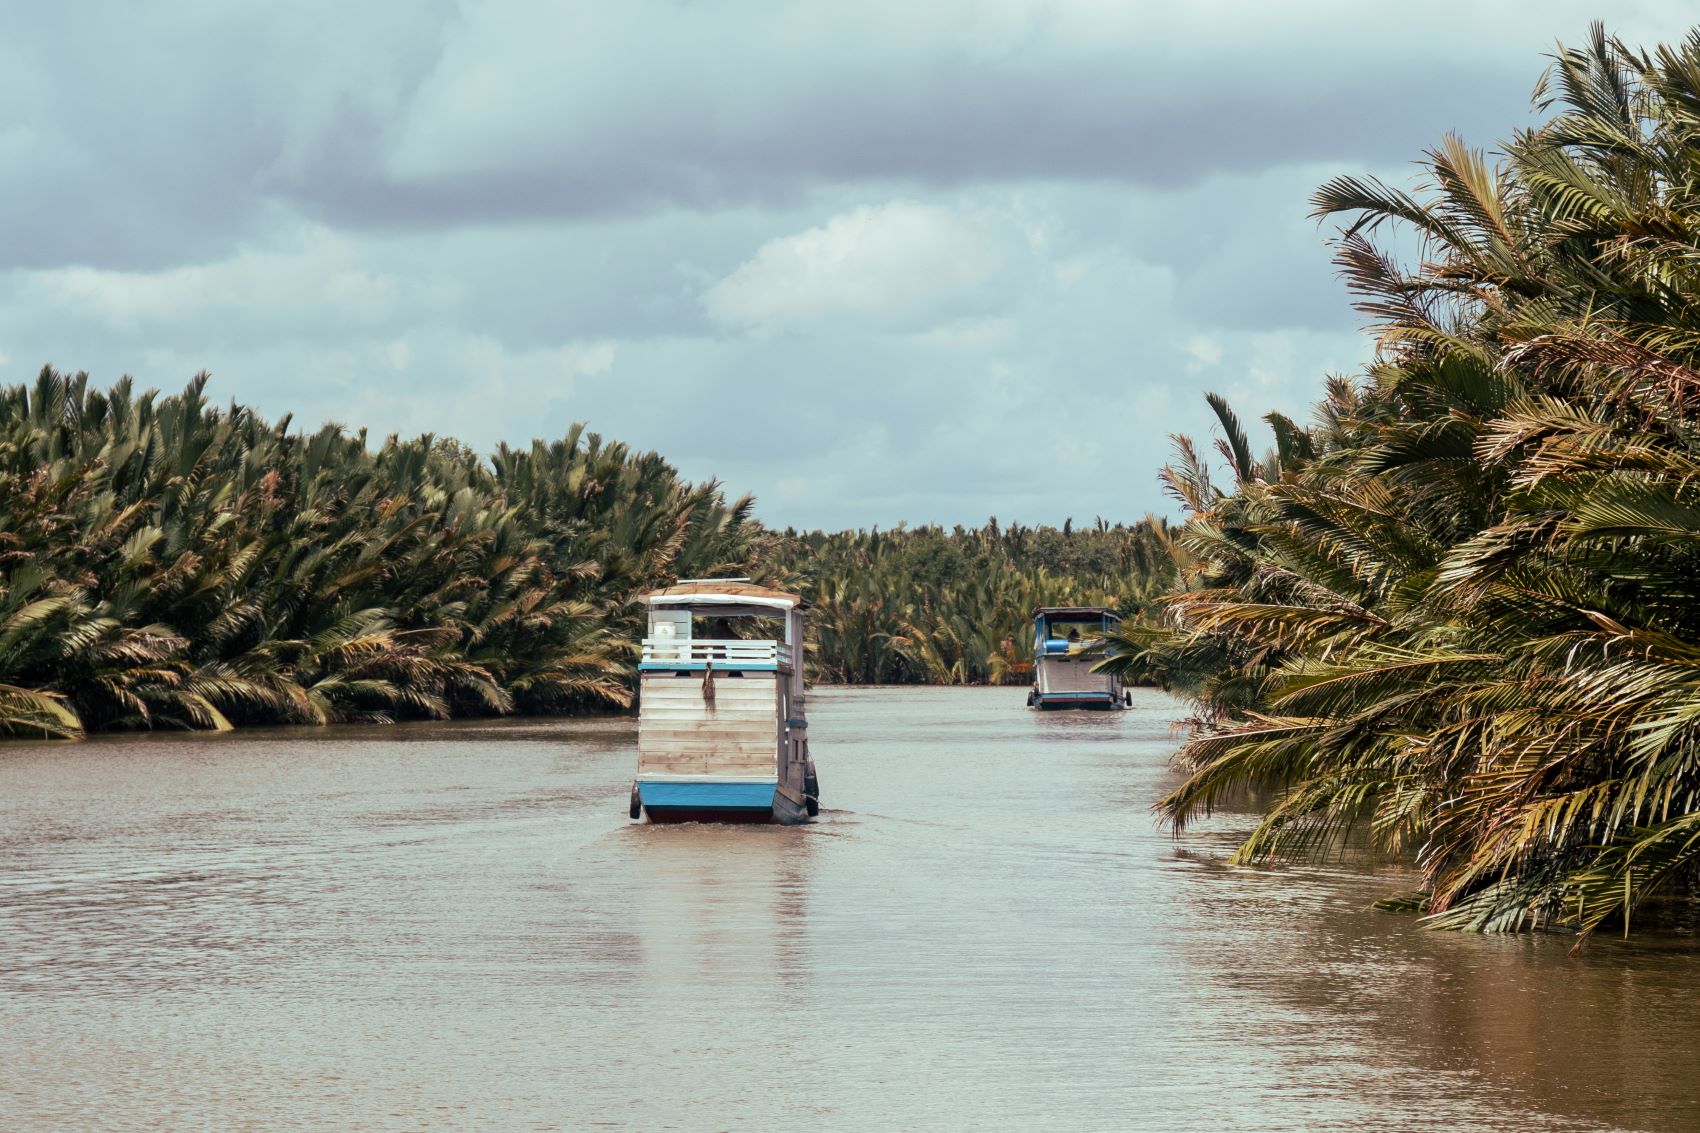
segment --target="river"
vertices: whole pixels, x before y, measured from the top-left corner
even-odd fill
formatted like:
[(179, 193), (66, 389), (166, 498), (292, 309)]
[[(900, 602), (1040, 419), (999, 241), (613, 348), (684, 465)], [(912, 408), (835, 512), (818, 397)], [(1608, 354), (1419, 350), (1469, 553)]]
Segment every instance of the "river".
[(824, 689), (810, 695), (811, 735), (827, 810), (808, 828), (650, 827), (624, 817), (636, 743), (633, 720), (558, 720), (126, 737), (0, 747), (0, 1130), (30, 1130), (1335, 1130), (1700, 1130), (1700, 951), (1688, 937), (1597, 941), (1577, 959), (1561, 937), (1440, 935), (1368, 906), (1409, 881), (1395, 870), (1228, 868), (1221, 859), (1251, 817), (1226, 813), (1177, 840), (1155, 826), (1149, 806), (1170, 785), (1176, 703), (1147, 691), (1123, 714), (1030, 713), (1011, 689)]

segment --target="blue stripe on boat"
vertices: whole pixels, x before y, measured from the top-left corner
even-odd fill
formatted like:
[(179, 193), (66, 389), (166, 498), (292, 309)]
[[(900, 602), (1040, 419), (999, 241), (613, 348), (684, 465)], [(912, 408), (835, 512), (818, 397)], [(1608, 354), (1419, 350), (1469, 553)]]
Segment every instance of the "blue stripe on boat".
[(1040, 699), (1071, 700), (1114, 699), (1113, 695), (1108, 692), (1081, 691), (1080, 692), (1039, 693)]
[(685, 781), (639, 781), (638, 786), (641, 803), (645, 808), (663, 810), (772, 810), (776, 786), (776, 781), (718, 781), (706, 779)]

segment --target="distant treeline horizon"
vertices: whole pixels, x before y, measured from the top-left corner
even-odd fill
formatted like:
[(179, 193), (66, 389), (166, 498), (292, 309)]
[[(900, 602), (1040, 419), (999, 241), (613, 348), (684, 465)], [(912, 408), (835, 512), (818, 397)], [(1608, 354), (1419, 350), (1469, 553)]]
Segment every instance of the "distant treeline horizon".
[(822, 682), (865, 684), (1010, 684), (1028, 681), (1032, 667), (1032, 611), (1042, 605), (1102, 605), (1132, 616), (1176, 584), (1177, 568), (1169, 523), (1149, 516), (1135, 524), (1110, 523), (1098, 517), (1090, 527), (1001, 524), (994, 518), (979, 528), (930, 526), (832, 532), (787, 530), (779, 536), (776, 564), (811, 601), (812, 672)]

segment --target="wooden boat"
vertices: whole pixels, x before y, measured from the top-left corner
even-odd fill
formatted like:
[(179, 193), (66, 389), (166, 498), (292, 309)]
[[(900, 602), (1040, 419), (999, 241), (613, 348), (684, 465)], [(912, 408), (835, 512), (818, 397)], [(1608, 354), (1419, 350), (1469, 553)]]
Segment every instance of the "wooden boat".
[[(818, 813), (818, 785), (808, 746), (803, 669), (804, 602), (799, 596), (737, 580), (689, 580), (642, 596), (648, 607), (648, 628), (640, 657), (639, 759), (629, 807), (632, 819), (646, 814), (651, 822), (713, 821), (800, 823)], [(749, 623), (759, 630), (764, 620), (778, 635), (767, 639), (730, 636), (733, 623)], [(717, 631), (720, 636), (696, 636), (696, 628)]]
[(1104, 658), (1103, 637), (1122, 616), (1106, 607), (1041, 607), (1034, 612), (1035, 637), (1034, 652), (1034, 682), (1027, 699), (1028, 707), (1044, 708), (1123, 708), (1132, 701), (1117, 676), (1093, 671)]

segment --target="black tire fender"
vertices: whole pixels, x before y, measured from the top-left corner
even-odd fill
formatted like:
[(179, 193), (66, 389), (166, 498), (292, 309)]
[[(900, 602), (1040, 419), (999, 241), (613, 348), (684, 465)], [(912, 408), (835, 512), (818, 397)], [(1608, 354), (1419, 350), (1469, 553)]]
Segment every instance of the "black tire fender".
[(630, 818), (634, 820), (639, 819), (642, 813), (642, 802), (638, 784), (634, 781), (632, 786), (630, 798), (629, 813)]

